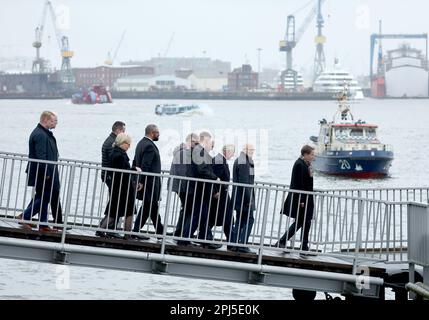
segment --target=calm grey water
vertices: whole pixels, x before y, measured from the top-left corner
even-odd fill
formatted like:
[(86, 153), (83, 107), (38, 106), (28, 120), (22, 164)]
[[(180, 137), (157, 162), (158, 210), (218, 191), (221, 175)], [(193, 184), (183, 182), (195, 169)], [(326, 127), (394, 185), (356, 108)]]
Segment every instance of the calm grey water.
[[(101, 144), (109, 133), (112, 122), (122, 119), (127, 125), (127, 132), (134, 138), (134, 144), (129, 153), (130, 157), (134, 157), (134, 148), (139, 139), (143, 137), (146, 124), (155, 123), (159, 126), (161, 133), (159, 144), (164, 169), (168, 169), (171, 159), (171, 151), (189, 131), (210, 130), (215, 136), (217, 149), (224, 143), (235, 143), (239, 149), (246, 140), (256, 144), (256, 179), (288, 184), (293, 163), (299, 155), (300, 146), (308, 142), (309, 135), (318, 135), (318, 121), (324, 118), (330, 120), (337, 109), (335, 102), (299, 101), (287, 101), (264, 102), (258, 101), (208, 101), (203, 103), (208, 105), (200, 115), (159, 117), (153, 113), (155, 105), (165, 101), (145, 100), (117, 100), (113, 105), (77, 106), (66, 100), (52, 101), (34, 100), (0, 100), (0, 127), (4, 131), (0, 140), (0, 150), (22, 153), (28, 153), (28, 136), (37, 123), (42, 110), (52, 110), (59, 115), (59, 124), (54, 133), (57, 139), (61, 157), (100, 161)], [(291, 299), (290, 290), (285, 289), (189, 279), (97, 269), (71, 267), (65, 271), (54, 265), (0, 259), (0, 298), (81, 299), (264, 299)], [(427, 100), (376, 100), (368, 99), (352, 106), (355, 118), (379, 125), (379, 137), (383, 142), (393, 146), (395, 155), (390, 178), (364, 181), (315, 175), (315, 188), (429, 186), (429, 169), (424, 151), (429, 142), (429, 108)], [(59, 284), (57, 274), (69, 274), (70, 281), (68, 285)]]

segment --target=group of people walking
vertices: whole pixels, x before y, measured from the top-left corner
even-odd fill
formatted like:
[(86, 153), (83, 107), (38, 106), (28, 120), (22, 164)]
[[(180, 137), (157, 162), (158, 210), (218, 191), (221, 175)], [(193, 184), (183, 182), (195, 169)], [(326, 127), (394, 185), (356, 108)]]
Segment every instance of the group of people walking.
[[(255, 166), (253, 160), (255, 149), (252, 144), (245, 144), (234, 162), (232, 176), (227, 162), (235, 156), (235, 146), (230, 144), (225, 145), (215, 157), (210, 156), (214, 146), (213, 138), (209, 132), (203, 131), (198, 134), (190, 133), (184, 142), (174, 150), (167, 186), (171, 192), (175, 192), (180, 200), (180, 210), (174, 232), (178, 245), (191, 246), (196, 242), (206, 248), (217, 249), (222, 245), (213, 243), (212, 227), (221, 226), (228, 243), (228, 251), (250, 252), (249, 247), (232, 245), (248, 243), (254, 223), (255, 199), (254, 183), (255, 179)], [(97, 231), (96, 236), (106, 236), (119, 237), (118, 233), (112, 231), (119, 228), (120, 218), (124, 218), (123, 231), (134, 231), (125, 235), (125, 239), (145, 240), (150, 239), (140, 233), (150, 216), (157, 237), (165, 233), (159, 210), (161, 191), (161, 157), (155, 142), (160, 138), (159, 128), (153, 124), (146, 125), (145, 135), (137, 144), (134, 158), (131, 163), (127, 153), (132, 142), (131, 138), (126, 132), (126, 124), (117, 120), (112, 127), (112, 131), (103, 144), (102, 149), (102, 166), (101, 179), (108, 189), (109, 197), (99, 228), (106, 231)], [(50, 203), (54, 222), (59, 225), (63, 224), (62, 211), (59, 196), (60, 184), (57, 165), (30, 161), (27, 170), (29, 186), (35, 187), (35, 193), (27, 208), (20, 217), (23, 228), (33, 228), (27, 221), (36, 214), (40, 214), (40, 222), (48, 222), (48, 207)], [(296, 220), (276, 244), (277, 247), (286, 247), (286, 243), (298, 230), (302, 228), (302, 250), (309, 250), (308, 237), (314, 207), (312, 195), (289, 192), (281, 212)], [(57, 125), (57, 115), (46, 110), (40, 117), (40, 122), (31, 134), (29, 141), (29, 159), (58, 161), (58, 151), (55, 139), (51, 131)], [(291, 189), (313, 191), (313, 181), (311, 163), (314, 159), (314, 149), (309, 146), (304, 146), (301, 151), (301, 156), (296, 162), (292, 171)], [(41, 225), (40, 231), (53, 231), (48, 225)], [(234, 183), (230, 195), (228, 182), (232, 179)], [(137, 200), (141, 201), (137, 212)], [(133, 224), (134, 214), (137, 216)]]

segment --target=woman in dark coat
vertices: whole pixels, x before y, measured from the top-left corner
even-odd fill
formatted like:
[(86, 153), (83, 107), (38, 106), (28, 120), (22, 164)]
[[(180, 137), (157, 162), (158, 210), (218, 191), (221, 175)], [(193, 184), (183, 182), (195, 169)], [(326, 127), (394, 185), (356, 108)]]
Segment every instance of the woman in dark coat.
[[(110, 219), (114, 218), (116, 220), (115, 225), (120, 217), (126, 216), (124, 230), (127, 231), (131, 231), (132, 227), (133, 214), (135, 213), (135, 198), (136, 196), (135, 181), (137, 181), (137, 176), (130, 173), (113, 172), (112, 177), (112, 191), (110, 197), (110, 202), (108, 210), (106, 210)], [(131, 168), (129, 161), (130, 160), (126, 152), (129, 148), (131, 143), (131, 139), (126, 133), (121, 133), (116, 137), (110, 159), (111, 164), (111, 168), (125, 170), (131, 170), (142, 171), (138, 168)]]
[[(305, 251), (309, 251), (308, 239), (314, 207), (314, 200), (312, 195), (293, 192), (289, 192), (281, 213), (295, 219), (294, 223), (290, 226), (288, 230), (275, 245), (277, 247), (285, 248), (287, 240), (289, 240), (301, 228), (301, 250)], [(293, 167), (290, 188), (292, 190), (301, 190), (311, 192), (313, 191), (313, 175), (312, 173), (311, 162), (314, 161), (315, 155), (314, 148), (307, 145), (301, 149), (301, 157), (297, 159)]]

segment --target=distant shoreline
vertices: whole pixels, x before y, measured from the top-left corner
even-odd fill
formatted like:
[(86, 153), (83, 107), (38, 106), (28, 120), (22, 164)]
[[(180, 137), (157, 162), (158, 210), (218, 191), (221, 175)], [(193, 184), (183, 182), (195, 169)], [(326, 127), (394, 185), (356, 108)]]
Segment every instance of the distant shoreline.
[[(140, 99), (157, 100), (231, 100), (254, 101), (332, 101), (336, 100), (331, 94), (317, 93), (310, 92), (304, 93), (272, 93), (250, 92), (242, 93), (220, 92), (120, 92), (112, 91), (112, 99), (125, 99), (136, 100)], [(11, 93), (9, 94), (0, 94), (0, 99), (23, 100), (52, 100), (71, 99), (71, 93), (57, 94), (20, 93)], [(387, 97), (383, 98), (373, 98), (380, 100), (420, 100), (429, 99), (429, 97)]]

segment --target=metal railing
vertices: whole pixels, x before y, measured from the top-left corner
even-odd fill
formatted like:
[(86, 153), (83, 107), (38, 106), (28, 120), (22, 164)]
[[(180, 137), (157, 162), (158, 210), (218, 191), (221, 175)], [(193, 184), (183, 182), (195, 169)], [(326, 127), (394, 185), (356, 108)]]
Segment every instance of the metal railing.
[[(287, 242), (285, 249), (275, 245), (285, 233), (297, 231), (299, 224), (289, 230), (293, 222), (298, 220), (311, 221), (309, 236), (310, 250), (318, 254), (342, 257), (403, 261), (406, 257), (407, 236), (406, 217), (406, 203), (398, 203), (320, 192), (307, 192), (290, 190), (282, 186), (264, 185), (259, 183), (254, 186), (158, 174), (151, 174), (105, 168), (85, 162), (63, 160), (57, 163), (39, 160), (29, 160), (23, 156), (7, 155), (0, 155), (0, 217), (2, 221), (26, 223), (35, 227), (45, 225), (62, 227), (62, 244), (67, 236), (67, 228), (72, 227), (74, 231), (92, 233), (96, 231), (132, 236), (139, 235), (159, 238), (162, 242), (162, 254), (168, 241), (195, 241), (209, 245), (223, 245), (254, 249), (258, 254), (258, 262), (261, 263), (263, 254), (272, 251), (300, 252), (303, 248), (303, 243), (299, 232)], [(154, 185), (147, 182), (157, 178), (160, 180), (161, 192), (159, 207), (161, 222), (165, 227), (161, 233), (156, 234), (156, 225), (147, 222), (138, 232), (123, 229), (123, 223), (116, 223), (109, 229), (108, 225), (100, 227), (106, 208), (109, 204), (108, 199), (116, 196), (100, 179), (102, 169), (112, 174), (114, 180), (121, 182), (126, 178), (127, 184), (119, 183), (119, 195), (124, 187), (125, 191), (126, 202), (136, 198), (137, 190), (128, 187), (133, 183), (152, 186), (149, 197), (153, 200), (154, 194)], [(30, 162), (39, 170), (35, 175), (45, 182), (41, 189), (52, 188), (52, 184), (46, 183), (46, 169), (48, 165), (56, 169), (60, 186), (60, 201), (63, 205), (64, 221), (49, 222), (41, 220), (41, 215), (34, 221), (17, 221), (27, 205), (37, 194), (37, 187), (27, 188), (28, 177), (25, 170)], [(239, 189), (251, 191), (250, 196), (246, 201), (254, 202), (253, 226), (250, 222), (250, 215), (244, 210), (235, 210), (234, 221), (241, 217), (241, 225), (249, 229), (247, 240), (240, 242), (225, 236), (228, 223), (225, 219), (227, 208), (219, 209), (219, 202), (213, 210), (214, 197), (212, 196), (221, 185), (230, 191)], [(196, 239), (190, 234), (183, 234), (184, 221), (180, 222), (181, 203), (178, 194), (173, 191), (172, 183), (166, 183), (170, 179), (186, 186), (185, 209), (191, 219), (196, 217), (197, 229), (205, 228), (203, 235)], [(203, 202), (188, 188), (196, 185), (203, 192), (209, 194), (204, 203), (215, 215), (224, 217), (222, 225), (213, 227), (213, 237), (209, 237), (209, 227), (205, 223), (209, 218), (202, 213)], [(305, 219), (310, 211), (296, 209), (297, 219), (281, 214), (288, 195), (300, 203), (305, 198), (303, 208), (310, 207), (309, 199), (313, 198), (314, 212), (312, 219)], [(236, 193), (229, 193), (232, 203), (243, 207), (244, 197), (239, 198)], [(137, 211), (143, 206), (154, 202), (137, 200), (134, 204)], [(120, 209), (116, 206), (116, 211), (108, 210), (107, 217), (116, 219)], [(182, 228), (181, 232), (177, 233), (177, 227)], [(52, 198), (52, 191), (46, 195)]]
[[(373, 188), (321, 188), (315, 189), (316, 192), (349, 197), (361, 197), (366, 199), (370, 199), (393, 202), (416, 202), (425, 204), (429, 204), (429, 186), (425, 187), (399, 187), (385, 188), (381, 187)], [(93, 161), (60, 158), (58, 162), (64, 163), (88, 165), (101, 167), (101, 163)], [(286, 190), (290, 189), (288, 184), (276, 183), (256, 180), (254, 184), (258, 186), (273, 187)], [(24, 159), (29, 157), (25, 154), (11, 152), (0, 151), (0, 155), (20, 157)], [(162, 170), (161, 172), (164, 176), (169, 174), (169, 170)]]

